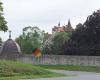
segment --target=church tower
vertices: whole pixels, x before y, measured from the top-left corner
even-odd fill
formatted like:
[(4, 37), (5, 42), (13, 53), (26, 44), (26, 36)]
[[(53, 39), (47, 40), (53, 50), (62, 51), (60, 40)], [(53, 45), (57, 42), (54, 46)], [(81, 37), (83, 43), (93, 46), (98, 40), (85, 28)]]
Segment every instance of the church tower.
[(74, 30), (71, 24), (70, 20), (69, 18), (68, 23), (66, 26), (65, 32), (70, 32), (74, 31)]
[(61, 32), (71, 32), (75, 30), (73, 29), (71, 23), (69, 18), (68, 23), (69, 24), (61, 26), (59, 21), (58, 26), (54, 26), (54, 28), (52, 28), (52, 33)]
[(70, 18), (68, 21), (68, 26), (67, 24), (68, 27), (72, 27), (70, 22)]
[(60, 21), (58, 24), (58, 27), (60, 27)]

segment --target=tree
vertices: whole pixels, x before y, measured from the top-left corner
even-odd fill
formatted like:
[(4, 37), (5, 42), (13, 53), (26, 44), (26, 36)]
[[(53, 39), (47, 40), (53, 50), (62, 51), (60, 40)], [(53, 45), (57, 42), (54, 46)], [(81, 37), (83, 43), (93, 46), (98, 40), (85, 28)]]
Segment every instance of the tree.
[(70, 39), (65, 45), (65, 54), (70, 55), (87, 55), (91, 56), (96, 55), (94, 56), (99, 55), (100, 55), (100, 10), (97, 10), (97, 12), (94, 12), (92, 15), (88, 16), (86, 22), (82, 25), (83, 24), (78, 24), (75, 30), (72, 34), (71, 38)]
[(95, 12), (87, 18), (87, 19), (84, 25), (86, 26), (86, 35), (87, 33), (86, 37), (87, 43), (90, 47), (91, 53), (90, 55), (100, 55), (100, 10), (97, 10), (97, 12)]
[(43, 43), (44, 31), (41, 31), (38, 27), (34, 27), (28, 26), (27, 28), (26, 26), (23, 30), (23, 34), (21, 35), (17, 38), (16, 37), (16, 42), (20, 45), (22, 52), (27, 54), (31, 54), (33, 49), (36, 48), (40, 48), (41, 49)]
[[(0, 31), (2, 31), (6, 32), (8, 30), (7, 23), (5, 20), (4, 16), (3, 15), (3, 9), (2, 4), (3, 4), (0, 0)], [(2, 44), (2, 39), (0, 37), (0, 47)]]
[(50, 40), (52, 40), (47, 42), (51, 42), (45, 46), (44, 50), (46, 54), (52, 54), (63, 55), (64, 54), (63, 50), (64, 52), (63, 47), (63, 46), (65, 42), (65, 40), (68, 40), (70, 35), (71, 35), (71, 33), (61, 32), (57, 33), (53, 36), (52, 34), (53, 38), (52, 36), (51, 39), (49, 37), (49, 41)]
[(5, 20), (4, 16), (3, 15), (3, 11), (2, 2), (0, 0), (0, 31), (4, 31), (4, 32), (8, 30), (7, 23)]
[[(83, 26), (80, 22), (76, 27), (75, 31), (73, 32), (72, 33), (72, 34), (69, 41), (66, 40), (66, 43), (64, 45), (64, 50), (65, 48), (64, 53), (67, 55), (79, 55), (85, 53), (85, 52), (82, 51), (82, 50), (86, 48), (85, 43), (86, 33), (84, 32), (85, 30), (84, 24)], [(79, 51), (81, 50), (81, 54)], [(84, 53), (82, 53), (82, 52), (83, 52)]]
[(54, 54), (58, 54), (63, 55), (64, 54), (63, 47), (63, 46), (65, 42), (65, 40), (69, 40), (69, 35), (70, 37), (71, 33), (61, 32), (62, 33), (57, 33), (54, 38), (53, 41), (52, 49), (53, 53)]

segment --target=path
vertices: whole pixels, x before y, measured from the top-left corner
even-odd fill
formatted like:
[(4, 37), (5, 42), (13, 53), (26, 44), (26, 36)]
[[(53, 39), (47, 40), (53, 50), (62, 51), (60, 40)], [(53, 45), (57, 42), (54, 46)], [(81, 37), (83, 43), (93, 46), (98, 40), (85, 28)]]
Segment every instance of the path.
[[(69, 77), (63, 77), (51, 78), (47, 78), (35, 79), (31, 79), (34, 80), (100, 80), (100, 73), (86, 72), (76, 71), (72, 71), (58, 70), (50, 70), (53, 72), (62, 73), (66, 75), (70, 75), (70, 76)], [(71, 75), (73, 75), (75, 76), (71, 76)]]

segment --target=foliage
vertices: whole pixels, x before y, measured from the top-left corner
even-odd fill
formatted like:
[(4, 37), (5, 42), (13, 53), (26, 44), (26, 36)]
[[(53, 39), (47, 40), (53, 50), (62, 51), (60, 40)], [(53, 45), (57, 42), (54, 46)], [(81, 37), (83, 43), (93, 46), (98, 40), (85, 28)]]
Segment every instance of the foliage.
[(65, 40), (68, 40), (70, 35), (71, 35), (71, 33), (61, 32), (59, 33), (55, 33), (55, 34), (51, 42), (53, 43), (49, 45), (49, 48), (47, 48), (48, 46), (45, 47), (44, 50), (46, 53), (47, 54), (63, 54), (64, 53), (63, 50), (63, 46), (65, 42)]
[(5, 20), (4, 16), (3, 15), (3, 11), (2, 2), (0, 0), (0, 31), (4, 31), (4, 32), (8, 30), (7, 23)]
[(23, 34), (21, 35), (17, 38), (16, 37), (16, 42), (20, 45), (21, 49), (23, 52), (23, 53), (30, 54), (31, 54), (34, 48), (41, 48), (44, 41), (44, 31), (41, 31), (38, 27), (34, 27), (28, 26), (29, 27), (25, 27), (23, 30)]
[(71, 39), (67, 42), (66, 41), (65, 48), (65, 54), (70, 55), (87, 55), (91, 56), (96, 55), (94, 56), (99, 55), (100, 55), (99, 52), (100, 54), (100, 10), (97, 10), (99, 11), (93, 13), (92, 15), (88, 16), (86, 22), (82, 25), (83, 24), (78, 24), (75, 31), (72, 33)]

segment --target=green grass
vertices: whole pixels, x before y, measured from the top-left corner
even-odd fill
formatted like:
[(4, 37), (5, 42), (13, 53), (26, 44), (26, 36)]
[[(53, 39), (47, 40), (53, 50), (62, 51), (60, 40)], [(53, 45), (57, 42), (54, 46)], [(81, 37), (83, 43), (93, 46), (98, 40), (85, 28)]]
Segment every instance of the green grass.
[(75, 71), (81, 71), (92, 72), (96, 72), (100, 73), (100, 67), (96, 67), (88, 66), (80, 66), (66, 65), (38, 65), (38, 66), (49, 69), (55, 69), (62, 70)]
[(56, 73), (52, 73), (50, 74), (40, 75), (36, 74), (38, 75), (27, 75), (19, 76), (7, 77), (0, 77), (0, 80), (25, 80), (29, 79), (42, 78), (46, 78), (50, 77), (48, 78), (53, 77), (61, 77), (66, 75)]
[(24, 64), (19, 62), (9, 61), (1, 60), (0, 63), (0, 80), (14, 80), (25, 79), (36, 78), (47, 77), (51, 77), (64, 76), (64, 75), (56, 73), (51, 72), (43, 68), (36, 66), (34, 66), (30, 64)]

